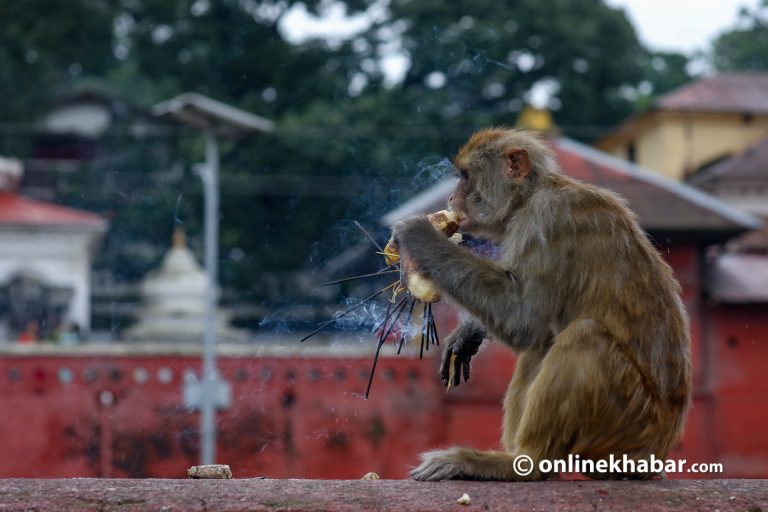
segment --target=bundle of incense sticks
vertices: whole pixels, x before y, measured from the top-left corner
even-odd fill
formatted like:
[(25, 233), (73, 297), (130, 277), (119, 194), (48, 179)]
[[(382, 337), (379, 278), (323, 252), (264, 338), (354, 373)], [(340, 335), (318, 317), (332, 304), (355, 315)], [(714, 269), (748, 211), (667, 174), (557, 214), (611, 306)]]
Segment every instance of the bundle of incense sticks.
[[(408, 310), (404, 321), (399, 328), (399, 337), (397, 353), (399, 355), (406, 340), (411, 334), (411, 324), (417, 303), (422, 306), (422, 314), (419, 358), (422, 359), (425, 350), (429, 350), (430, 345), (440, 345), (434, 316), (432, 310), (432, 303), (422, 301), (412, 295), (407, 288), (402, 287), (399, 279), (394, 282), (363, 299), (358, 303), (329, 320), (319, 324), (317, 328), (299, 341), (303, 342), (330, 326), (337, 321), (375, 299), (388, 290), (392, 290), (392, 295), (387, 302), (387, 309), (383, 319), (374, 329), (374, 333), (378, 333), (378, 337), (376, 349), (365, 395), (365, 400), (369, 397), (374, 375), (381, 349), (386, 341), (395, 332), (395, 327), (405, 311)], [(390, 264), (376, 272), (344, 278), (324, 283), (323, 286), (333, 285), (360, 279), (379, 277), (400, 272), (397, 262), (389, 262)], [(368, 232), (355, 220), (356, 225), (378, 250), (380, 254), (384, 254), (384, 250)], [(405, 293), (404, 297), (398, 301), (396, 296), (400, 293)]]

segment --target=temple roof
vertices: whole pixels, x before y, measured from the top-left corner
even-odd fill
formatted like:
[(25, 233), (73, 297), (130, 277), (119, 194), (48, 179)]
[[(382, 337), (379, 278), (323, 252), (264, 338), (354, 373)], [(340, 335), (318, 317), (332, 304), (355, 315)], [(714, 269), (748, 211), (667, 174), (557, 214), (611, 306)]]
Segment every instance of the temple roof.
[(660, 97), (654, 104), (655, 109), (666, 110), (741, 113), (768, 114), (768, 73), (724, 73), (700, 79), (684, 85)]
[(722, 183), (750, 182), (749, 183), (759, 182), (768, 184), (768, 138), (764, 138), (735, 155), (705, 169), (691, 177), (688, 182), (694, 185), (706, 188)]
[(106, 229), (106, 220), (102, 217), (93, 213), (33, 199), (9, 191), (0, 191), (0, 225), (70, 226), (91, 228), (101, 230)]

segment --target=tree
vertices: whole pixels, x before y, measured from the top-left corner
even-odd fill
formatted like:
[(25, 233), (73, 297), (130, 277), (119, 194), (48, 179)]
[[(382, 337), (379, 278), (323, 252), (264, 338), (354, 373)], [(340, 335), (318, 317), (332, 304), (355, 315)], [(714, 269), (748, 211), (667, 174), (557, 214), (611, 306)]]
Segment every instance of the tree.
[[(365, 57), (372, 57), (391, 41), (393, 27), (398, 27), (404, 51), (409, 55), (411, 64), (396, 99), (411, 104), (410, 116), (415, 122), (442, 127), (458, 122), (466, 126), (500, 123), (512, 124), (524, 102), (530, 99), (532, 91), (550, 91), (548, 105), (554, 112), (556, 120), (567, 133), (584, 139), (598, 135), (592, 127), (613, 125), (634, 111), (632, 102), (621, 94), (623, 88), (637, 86), (643, 79), (643, 60), (645, 52), (624, 12), (597, 0), (574, 2), (563, 0), (524, 0), (512, 3), (487, 0), (462, 0), (448, 3), (437, 0), (410, 1), (396, 0), (390, 3), (390, 18), (373, 26), (366, 35), (370, 49)], [(378, 77), (374, 74), (370, 83), (378, 83)]]
[(334, 101), (346, 92), (345, 60), (349, 57), (349, 45), (331, 51), (321, 40), (295, 46), (284, 39), (278, 28), (279, 20), (295, 2), (246, 2), (235, 0), (202, 1), (198, 0), (131, 0), (124, 1), (116, 20), (117, 45), (125, 62), (130, 63), (139, 78), (159, 83), (171, 80), (176, 91), (194, 90), (267, 117), (277, 117), (290, 112), (300, 112), (319, 101)]
[(110, 0), (73, 0), (65, 2), (54, 0), (5, 0), (0, 3), (0, 18), (2, 25), (0, 32), (0, 80), (0, 118), (5, 122), (28, 122), (44, 111), (52, 98), (85, 77), (102, 76), (115, 61), (112, 52), (112, 17), (114, 13)]
[(648, 52), (646, 58), (641, 61), (644, 68), (644, 79), (638, 86), (634, 94), (636, 96), (635, 109), (641, 111), (650, 107), (658, 96), (677, 88), (691, 81), (693, 77), (688, 71), (689, 58), (685, 55), (675, 52), (660, 52)]
[(746, 8), (741, 9), (737, 26), (720, 34), (713, 43), (711, 54), (711, 60), (715, 68), (720, 71), (763, 71), (768, 70), (768, 0), (763, 0), (753, 11)]

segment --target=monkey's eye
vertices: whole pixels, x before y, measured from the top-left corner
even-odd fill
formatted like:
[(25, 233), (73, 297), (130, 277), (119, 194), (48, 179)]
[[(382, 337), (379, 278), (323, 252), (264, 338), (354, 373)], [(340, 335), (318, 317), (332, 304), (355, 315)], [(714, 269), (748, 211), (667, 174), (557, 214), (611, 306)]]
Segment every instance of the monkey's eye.
[(457, 173), (460, 178), (464, 180), (468, 179), (468, 174), (465, 170), (457, 169)]

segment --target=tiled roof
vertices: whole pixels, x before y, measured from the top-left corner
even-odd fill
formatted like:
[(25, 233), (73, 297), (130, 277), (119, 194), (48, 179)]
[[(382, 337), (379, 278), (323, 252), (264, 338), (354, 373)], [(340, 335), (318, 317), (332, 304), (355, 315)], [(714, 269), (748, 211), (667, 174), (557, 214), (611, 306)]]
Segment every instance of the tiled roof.
[(660, 97), (655, 103), (655, 107), (660, 110), (676, 110), (722, 112), (755, 113), (768, 114), (768, 73), (727, 73), (703, 78), (680, 87)]
[(106, 225), (105, 219), (93, 213), (31, 199), (12, 192), (0, 192), (0, 225), (29, 225), (76, 226), (103, 229)]
[(689, 179), (689, 183), (698, 186), (715, 184), (725, 182), (741, 182), (745, 181), (752, 182), (760, 181), (768, 184), (768, 138), (759, 141), (738, 154), (720, 162), (696, 174)]
[[(759, 220), (732, 207), (712, 196), (683, 183), (679, 183), (659, 176), (630, 163), (567, 138), (559, 138), (552, 142), (558, 161), (565, 173), (577, 179), (613, 190), (628, 200), (630, 206), (637, 215), (642, 226), (649, 232), (726, 232), (735, 233), (759, 227)], [(381, 218), (382, 225), (391, 225), (398, 220), (409, 215), (442, 209), (447, 204), (447, 199), (454, 187), (454, 179), (448, 179), (423, 192)]]
[(689, 185), (668, 179), (638, 166), (567, 138), (560, 138), (554, 144), (558, 160), (565, 173), (577, 179), (610, 189), (627, 199), (631, 208), (637, 215), (642, 226), (648, 231), (740, 231), (759, 227), (759, 220), (750, 215), (732, 207), (724, 202)]

